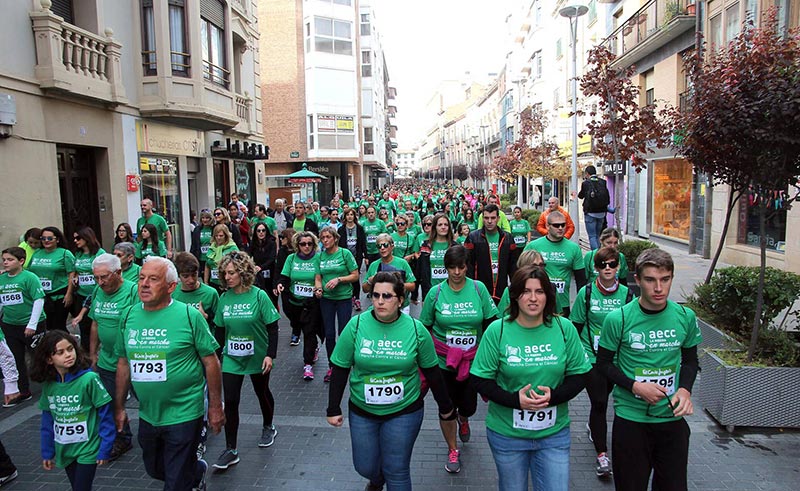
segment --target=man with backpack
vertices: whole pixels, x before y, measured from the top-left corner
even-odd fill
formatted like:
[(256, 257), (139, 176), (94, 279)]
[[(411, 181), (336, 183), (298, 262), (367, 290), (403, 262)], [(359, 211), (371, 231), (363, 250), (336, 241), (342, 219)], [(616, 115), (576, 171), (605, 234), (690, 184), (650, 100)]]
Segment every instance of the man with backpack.
[(607, 187), (606, 181), (597, 177), (596, 172), (596, 168), (592, 165), (588, 165), (585, 170), (585, 174), (586, 178), (583, 182), (577, 198), (583, 199), (583, 207), (585, 223), (591, 249), (596, 251), (600, 246), (600, 242), (599, 237), (603, 229), (610, 200), (610, 196)]

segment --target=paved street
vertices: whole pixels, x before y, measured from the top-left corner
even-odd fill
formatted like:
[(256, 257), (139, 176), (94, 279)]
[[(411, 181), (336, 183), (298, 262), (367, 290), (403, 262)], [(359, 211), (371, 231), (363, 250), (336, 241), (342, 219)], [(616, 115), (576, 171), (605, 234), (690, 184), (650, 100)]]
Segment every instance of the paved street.
[[(288, 347), (289, 323), (281, 320), (281, 338), (272, 381), (276, 402), (275, 423), (279, 431), (274, 446), (264, 450), (255, 446), (261, 427), (256, 401), (247, 381), (243, 393), (240, 447), (241, 463), (225, 472), (210, 475), (209, 488), (215, 490), (276, 489), (360, 490), (365, 481), (353, 471), (348, 428), (336, 429), (326, 425), (327, 385), (321, 381), (326, 365), (323, 348), (316, 380), (309, 382), (302, 381), (301, 347)], [(699, 409), (689, 420), (692, 431), (689, 472), (690, 490), (778, 490), (797, 489), (800, 482), (800, 431), (746, 430), (728, 434)], [(462, 447), (463, 471), (457, 475), (447, 474), (443, 468), (447, 454), (438, 426), (433, 399), (429, 396), (425, 419), (412, 460), (412, 476), (415, 490), (487, 490), (496, 488), (496, 471), (485, 437), (485, 404), (479, 404), (479, 412), (472, 421), (473, 440)], [(0, 410), (0, 437), (20, 471), (20, 477), (6, 488), (11, 490), (68, 489), (64, 471), (47, 472), (41, 469), (39, 454), (39, 413), (33, 400), (17, 408)], [(570, 404), (572, 440), (571, 490), (611, 490), (612, 483), (599, 481), (593, 473), (594, 451), (584, 429), (589, 407), (588, 399), (584, 392)], [(124, 489), (158, 489), (160, 484), (146, 476), (138, 447), (114, 463), (99, 469), (95, 484), (97, 490)], [(686, 284), (680, 276), (692, 274), (702, 277), (704, 260), (696, 258), (687, 259), (682, 255), (678, 269), (678, 284)], [(210, 464), (224, 448), (223, 435), (210, 438), (207, 456)], [(134, 429), (138, 423), (135, 403), (130, 403)], [(703, 390), (702, 375), (695, 390)]]

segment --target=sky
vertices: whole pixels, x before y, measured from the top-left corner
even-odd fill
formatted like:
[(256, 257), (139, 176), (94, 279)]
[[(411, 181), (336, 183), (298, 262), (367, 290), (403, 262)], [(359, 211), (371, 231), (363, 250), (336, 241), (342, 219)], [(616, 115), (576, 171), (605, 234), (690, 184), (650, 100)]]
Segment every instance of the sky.
[(397, 89), (398, 95), (396, 99), (399, 149), (409, 149), (417, 145), (432, 121), (425, 121), (424, 106), (432, 96), (441, 80), (460, 80), (468, 70), (474, 76), (483, 76), (490, 72), (498, 73), (502, 68), (508, 47), (504, 20), (513, 7), (520, 4), (520, 0), (375, 0), (373, 4), (376, 12), (376, 27), (381, 33), (391, 85)]

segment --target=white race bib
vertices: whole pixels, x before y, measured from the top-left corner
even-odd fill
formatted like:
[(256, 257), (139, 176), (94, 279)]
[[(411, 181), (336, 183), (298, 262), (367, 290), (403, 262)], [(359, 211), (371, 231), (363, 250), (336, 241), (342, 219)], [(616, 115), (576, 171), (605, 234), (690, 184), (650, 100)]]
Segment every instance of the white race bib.
[(448, 333), (446, 337), (446, 343), (448, 347), (454, 348), (458, 348), (462, 350), (468, 350), (472, 348), (476, 345), (477, 341), (477, 336), (473, 335), (455, 335)]
[(6, 293), (0, 294), (0, 302), (3, 306), (18, 305), (23, 303), (23, 294), (20, 292), (12, 292), (10, 293)]
[(599, 345), (600, 335), (594, 335), (593, 338), (593, 344), (594, 350), (596, 353), (599, 348)]
[(200, 250), (201, 254), (205, 255), (209, 252), (210, 248), (210, 246), (208, 245), (204, 245), (200, 247)]
[(214, 268), (210, 270), (210, 278), (214, 280), (218, 280), (219, 278), (219, 270), (215, 268)]
[(645, 383), (653, 383), (665, 388), (667, 396), (670, 396), (674, 394), (676, 390), (676, 375), (674, 367), (667, 367), (663, 368), (635, 368), (635, 381)]
[(131, 380), (137, 382), (158, 382), (167, 380), (167, 372), (166, 361), (165, 357), (160, 359), (142, 360), (130, 360)]
[(227, 346), (227, 355), (237, 357), (254, 356), (254, 339), (228, 339)]
[(431, 268), (432, 274), (432, 279), (446, 279), (448, 276), (447, 271), (445, 267), (433, 267)]
[(556, 280), (552, 280), (552, 283), (555, 288), (557, 293), (564, 293), (565, 291), (565, 281)]
[(65, 423), (54, 422), (53, 428), (54, 430), (54, 438), (55, 442), (63, 445), (77, 443), (85, 442), (89, 439), (87, 422), (84, 420), (75, 422)]
[(364, 388), (364, 396), (367, 404), (384, 405), (392, 404), (401, 401), (404, 396), (404, 385), (401, 377), (386, 377), (384, 383), (379, 384), (365, 383)]
[(347, 247), (350, 248), (354, 248), (357, 244), (357, 237), (348, 237), (347, 240)]
[(79, 286), (87, 286), (96, 285), (95, 280), (93, 275), (91, 274), (79, 274), (78, 277), (78, 282)]
[(492, 270), (492, 274), (497, 275), (498, 273), (498, 263), (496, 262), (492, 262), (491, 265)]
[(295, 296), (308, 298), (313, 297), (314, 292), (314, 288), (313, 286), (295, 283), (293, 292)]
[(513, 418), (513, 427), (518, 429), (531, 430), (541, 430), (549, 428), (555, 425), (557, 417), (557, 406), (553, 406), (539, 411), (515, 410), (512, 412)]
[(52, 280), (48, 279), (43, 279), (43, 277), (40, 281), (43, 290), (46, 291), (52, 291)]
[(515, 236), (514, 239), (515, 244), (518, 245), (522, 245), (526, 243), (526, 236)]
[(376, 235), (368, 235), (366, 238), (367, 243), (376, 243), (377, 237)]

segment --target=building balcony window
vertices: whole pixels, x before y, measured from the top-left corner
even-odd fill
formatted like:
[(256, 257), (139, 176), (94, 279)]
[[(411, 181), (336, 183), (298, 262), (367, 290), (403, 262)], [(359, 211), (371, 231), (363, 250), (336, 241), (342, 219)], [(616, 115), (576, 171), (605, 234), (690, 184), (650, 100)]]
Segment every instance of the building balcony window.
[(122, 77), (120, 60), (122, 45), (113, 39), (113, 31), (107, 27), (103, 36), (95, 34), (68, 23), (51, 11), (49, 1), (42, 1), (42, 9), (30, 13), (35, 41), (37, 63), (34, 72), (40, 87), (44, 90), (56, 92), (118, 104), (127, 102)]

